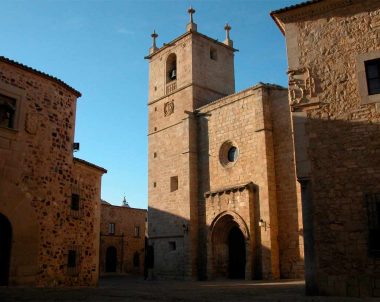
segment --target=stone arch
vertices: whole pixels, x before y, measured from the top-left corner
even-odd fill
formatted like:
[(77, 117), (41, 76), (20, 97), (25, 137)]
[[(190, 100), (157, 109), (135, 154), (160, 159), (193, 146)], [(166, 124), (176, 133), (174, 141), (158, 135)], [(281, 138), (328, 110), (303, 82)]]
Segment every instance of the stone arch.
[(35, 285), (38, 272), (40, 268), (39, 265), (40, 231), (36, 212), (33, 206), (32, 195), (23, 191), (13, 183), (4, 178), (0, 180), (0, 213), (8, 219), (12, 228), (12, 237), (9, 273), (9, 285), (17, 284), (24, 285)]
[(167, 58), (166, 63), (166, 82), (168, 83), (177, 79), (177, 57), (175, 53), (171, 53)]
[[(251, 262), (248, 256), (252, 253), (249, 252), (250, 242), (250, 235), (248, 227), (243, 218), (235, 212), (231, 211), (224, 211), (215, 217), (210, 226), (208, 250), (209, 275), (212, 277), (234, 277), (245, 278), (249, 276), (249, 269)], [(232, 252), (236, 252), (231, 250), (231, 240), (236, 243), (237, 241), (240, 245), (236, 255), (244, 255), (244, 259), (240, 259), (241, 261), (234, 262), (242, 266), (243, 271), (236, 274), (232, 272), (231, 259), (230, 257)], [(236, 240), (236, 236), (241, 238)]]

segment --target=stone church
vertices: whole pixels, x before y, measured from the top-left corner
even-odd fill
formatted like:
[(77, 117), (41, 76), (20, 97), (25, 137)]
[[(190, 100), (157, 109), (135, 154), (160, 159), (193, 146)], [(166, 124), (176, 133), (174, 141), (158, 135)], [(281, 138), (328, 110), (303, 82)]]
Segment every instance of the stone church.
[(147, 57), (149, 61), (149, 101), (148, 105), (149, 123), (148, 133), (149, 149), (149, 196), (148, 225), (150, 249), (154, 255), (150, 271), (151, 278), (202, 279), (227, 278), (258, 279), (285, 278), (303, 278), (303, 257), (302, 218), (298, 187), (296, 181), (293, 142), (287, 89), (277, 85), (260, 83), (242, 91), (235, 93), (234, 55), (236, 50), (230, 37), (231, 26), (225, 25), (226, 39), (220, 42), (199, 32), (193, 18), (194, 10), (189, 8), (190, 20), (184, 34), (158, 48), (156, 44), (157, 33), (152, 34), (153, 44)]

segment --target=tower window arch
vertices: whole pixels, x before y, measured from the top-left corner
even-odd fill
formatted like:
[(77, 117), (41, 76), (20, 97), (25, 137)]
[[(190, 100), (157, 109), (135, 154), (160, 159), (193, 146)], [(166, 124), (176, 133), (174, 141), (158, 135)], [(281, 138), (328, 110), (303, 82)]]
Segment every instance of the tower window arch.
[(167, 82), (169, 82), (173, 81), (177, 79), (177, 62), (176, 55), (173, 53), (168, 56), (166, 63)]

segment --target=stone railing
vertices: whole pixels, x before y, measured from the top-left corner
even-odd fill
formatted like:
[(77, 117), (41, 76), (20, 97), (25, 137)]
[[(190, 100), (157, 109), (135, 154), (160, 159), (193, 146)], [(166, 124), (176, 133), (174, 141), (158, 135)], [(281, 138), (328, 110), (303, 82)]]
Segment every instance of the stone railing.
[(171, 93), (177, 89), (176, 81), (172, 81), (166, 85), (166, 94), (170, 94)]

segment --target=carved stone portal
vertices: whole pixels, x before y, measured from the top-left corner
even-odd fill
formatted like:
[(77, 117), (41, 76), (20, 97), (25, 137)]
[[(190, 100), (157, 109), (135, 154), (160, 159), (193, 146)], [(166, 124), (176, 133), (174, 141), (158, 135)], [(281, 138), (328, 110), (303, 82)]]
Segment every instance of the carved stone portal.
[(167, 102), (164, 104), (164, 116), (168, 116), (172, 114), (174, 111), (174, 100)]
[(306, 67), (295, 70), (288, 70), (289, 82), (289, 95), (290, 105), (293, 111), (297, 108), (306, 105), (313, 105), (319, 102), (316, 93), (315, 82), (311, 75), (309, 68)]

